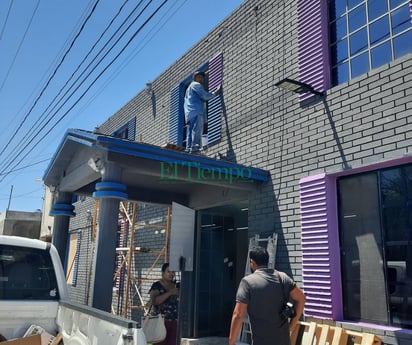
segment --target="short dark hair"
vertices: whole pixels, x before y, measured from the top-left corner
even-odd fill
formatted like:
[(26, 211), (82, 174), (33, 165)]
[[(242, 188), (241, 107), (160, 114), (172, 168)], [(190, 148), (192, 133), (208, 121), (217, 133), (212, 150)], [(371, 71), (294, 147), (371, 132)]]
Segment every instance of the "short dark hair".
[(161, 271), (164, 272), (165, 272), (168, 267), (169, 267), (169, 263), (164, 263), (161, 268)]
[(269, 261), (269, 255), (265, 248), (259, 247), (255, 247), (251, 249), (249, 253), (249, 258), (253, 260), (258, 266), (267, 266)]
[(194, 79), (196, 78), (194, 77), (201, 75), (199, 76), (205, 77), (205, 72), (201, 71), (196, 71), (195, 73), (194, 71), (193, 78)]

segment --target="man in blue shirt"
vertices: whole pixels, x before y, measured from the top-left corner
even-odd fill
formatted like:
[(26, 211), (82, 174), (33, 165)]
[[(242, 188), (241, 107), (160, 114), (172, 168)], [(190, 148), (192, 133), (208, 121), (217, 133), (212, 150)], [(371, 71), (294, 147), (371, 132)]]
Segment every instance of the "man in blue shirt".
[(201, 147), (201, 142), (203, 127), (206, 120), (205, 103), (216, 96), (220, 93), (220, 86), (213, 92), (206, 91), (203, 85), (205, 77), (205, 73), (200, 71), (194, 73), (192, 81), (186, 91), (184, 102), (185, 121), (187, 126), (186, 131), (186, 152), (193, 153), (198, 153)]

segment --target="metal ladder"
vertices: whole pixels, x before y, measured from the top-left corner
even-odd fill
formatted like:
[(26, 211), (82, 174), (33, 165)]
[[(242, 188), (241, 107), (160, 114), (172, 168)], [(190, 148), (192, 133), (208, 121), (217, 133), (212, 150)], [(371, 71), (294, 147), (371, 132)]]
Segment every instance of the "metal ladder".
[[(266, 249), (269, 255), (269, 259), (268, 268), (275, 269), (275, 264), (278, 233), (272, 233), (274, 234), (265, 238), (261, 238), (258, 234), (253, 237), (249, 239), (249, 245), (247, 258), (245, 268), (245, 277), (251, 273), (249, 263), (249, 253), (252, 248), (258, 246), (263, 247), (266, 243)], [(252, 344), (252, 332), (249, 317), (246, 313), (243, 323), (241, 331), (237, 341), (238, 345), (248, 344)]]

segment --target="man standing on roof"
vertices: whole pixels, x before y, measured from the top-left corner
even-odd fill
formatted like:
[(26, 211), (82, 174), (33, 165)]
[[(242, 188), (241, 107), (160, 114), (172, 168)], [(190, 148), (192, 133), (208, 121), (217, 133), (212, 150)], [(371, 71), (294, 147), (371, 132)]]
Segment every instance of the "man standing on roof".
[(203, 85), (206, 73), (197, 71), (193, 74), (193, 79), (186, 91), (184, 102), (184, 107), (186, 126), (186, 152), (193, 153), (198, 153), (201, 147), (201, 141), (203, 128), (206, 118), (205, 103), (219, 94), (221, 89), (220, 84), (214, 92), (210, 92), (206, 91)]

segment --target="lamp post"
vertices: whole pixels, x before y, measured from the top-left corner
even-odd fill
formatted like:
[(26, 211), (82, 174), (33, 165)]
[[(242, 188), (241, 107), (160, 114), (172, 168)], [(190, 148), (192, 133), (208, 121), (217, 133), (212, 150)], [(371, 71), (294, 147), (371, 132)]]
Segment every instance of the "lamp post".
[(310, 85), (309, 84), (294, 80), (289, 78), (285, 78), (276, 83), (275, 82), (275, 86), (282, 88), (286, 90), (301, 94), (309, 93), (320, 96), (324, 96), (325, 94), (326, 93), (322, 92), (316, 90)]

